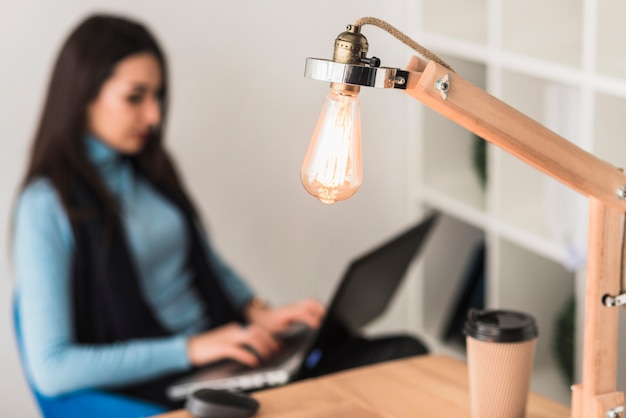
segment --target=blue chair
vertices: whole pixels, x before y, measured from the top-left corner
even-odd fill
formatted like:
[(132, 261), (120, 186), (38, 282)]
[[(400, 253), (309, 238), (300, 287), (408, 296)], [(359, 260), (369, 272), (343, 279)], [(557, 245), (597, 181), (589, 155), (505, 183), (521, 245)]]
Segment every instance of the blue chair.
[[(50, 397), (39, 393), (29, 376), (27, 370), (23, 367), (25, 377), (36, 400), (43, 417), (48, 418), (82, 418), (86, 417), (95, 418), (133, 418), (146, 417), (166, 412), (165, 408), (148, 402), (100, 390), (87, 389), (60, 396)], [(24, 363), (23, 348), (17, 297), (15, 297), (13, 306), (14, 326), (18, 348), (23, 365)]]

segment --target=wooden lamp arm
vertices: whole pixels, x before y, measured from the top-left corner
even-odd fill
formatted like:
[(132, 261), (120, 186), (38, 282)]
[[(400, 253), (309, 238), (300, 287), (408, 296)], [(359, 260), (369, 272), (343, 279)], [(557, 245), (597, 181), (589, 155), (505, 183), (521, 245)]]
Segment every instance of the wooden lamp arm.
[[(442, 66), (431, 60), (428, 64), (414, 56), (406, 69), (410, 72), (407, 84), (406, 93), (449, 119), (582, 194), (589, 197), (594, 197), (621, 212), (626, 212), (626, 200), (619, 199), (616, 192), (626, 185), (626, 175), (615, 167), (587, 152), (535, 121)], [(436, 87), (437, 81), (443, 78), (447, 73), (450, 78), (447, 99), (443, 98), (441, 92)]]
[[(602, 299), (606, 295), (616, 296), (620, 291), (624, 214), (626, 210), (626, 176), (621, 170), (587, 152), (442, 66), (433, 61), (427, 63), (414, 56), (407, 67), (408, 75), (406, 93), (444, 116), (589, 198), (590, 208), (583, 357), (583, 383), (573, 387), (572, 406), (572, 418), (607, 418), (609, 411), (617, 411), (624, 405), (624, 394), (616, 391), (617, 358), (619, 309), (604, 306)], [(448, 88), (442, 88), (442, 81), (448, 80)]]

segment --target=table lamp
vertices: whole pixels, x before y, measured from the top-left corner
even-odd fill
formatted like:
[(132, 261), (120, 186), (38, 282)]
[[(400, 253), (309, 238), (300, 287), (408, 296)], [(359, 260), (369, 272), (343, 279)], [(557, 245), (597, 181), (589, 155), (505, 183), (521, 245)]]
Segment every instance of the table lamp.
[[(355, 193), (361, 182), (361, 135), (358, 92), (362, 86), (399, 89), (458, 124), (589, 198), (590, 205), (583, 348), (582, 382), (572, 387), (572, 418), (615, 418), (623, 415), (624, 394), (617, 391), (618, 306), (626, 304), (622, 271), (626, 249), (624, 242), (624, 214), (626, 210), (626, 175), (620, 170), (580, 148), (459, 76), (448, 64), (389, 24), (377, 18), (365, 17), (357, 20), (336, 38), (332, 60), (306, 58), (305, 77), (330, 82), (330, 89), (302, 166), (301, 179), (306, 190), (326, 204), (349, 198)], [(415, 50), (428, 61), (413, 56), (406, 69), (381, 67), (379, 58), (367, 57), (368, 43), (360, 30), (365, 24), (378, 26)]]

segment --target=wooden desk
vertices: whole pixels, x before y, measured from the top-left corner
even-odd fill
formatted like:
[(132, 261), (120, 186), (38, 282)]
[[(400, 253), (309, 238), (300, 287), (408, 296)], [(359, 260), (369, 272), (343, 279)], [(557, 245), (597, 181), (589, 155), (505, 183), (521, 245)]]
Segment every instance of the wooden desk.
[[(292, 384), (282, 387), (258, 392), (252, 395), (262, 404), (256, 418), (344, 418), (348, 417), (371, 418), (413, 418), (417, 416), (428, 418), (470, 418), (467, 369), (465, 363), (442, 355), (433, 355), (410, 358), (352, 370)], [(527, 418), (570, 418), (569, 408), (533, 393), (529, 397)], [(159, 415), (159, 418), (191, 418), (185, 410)]]

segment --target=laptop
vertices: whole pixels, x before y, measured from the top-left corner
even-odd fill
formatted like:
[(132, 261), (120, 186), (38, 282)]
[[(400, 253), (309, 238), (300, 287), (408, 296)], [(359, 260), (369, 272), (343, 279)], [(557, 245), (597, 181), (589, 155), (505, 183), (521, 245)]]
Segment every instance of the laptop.
[(438, 212), (433, 212), (422, 221), (406, 230), (364, 255), (352, 261), (349, 265), (333, 296), (321, 325), (316, 331), (303, 327), (284, 336), (282, 352), (276, 357), (256, 368), (251, 368), (230, 359), (214, 363), (186, 376), (170, 385), (167, 390), (168, 397), (173, 400), (182, 400), (197, 389), (205, 388), (238, 391), (248, 391), (282, 385), (311, 375), (320, 359), (339, 342), (347, 338), (360, 335), (362, 328), (381, 315), (387, 308), (415, 256), (420, 252), (439, 216)]

